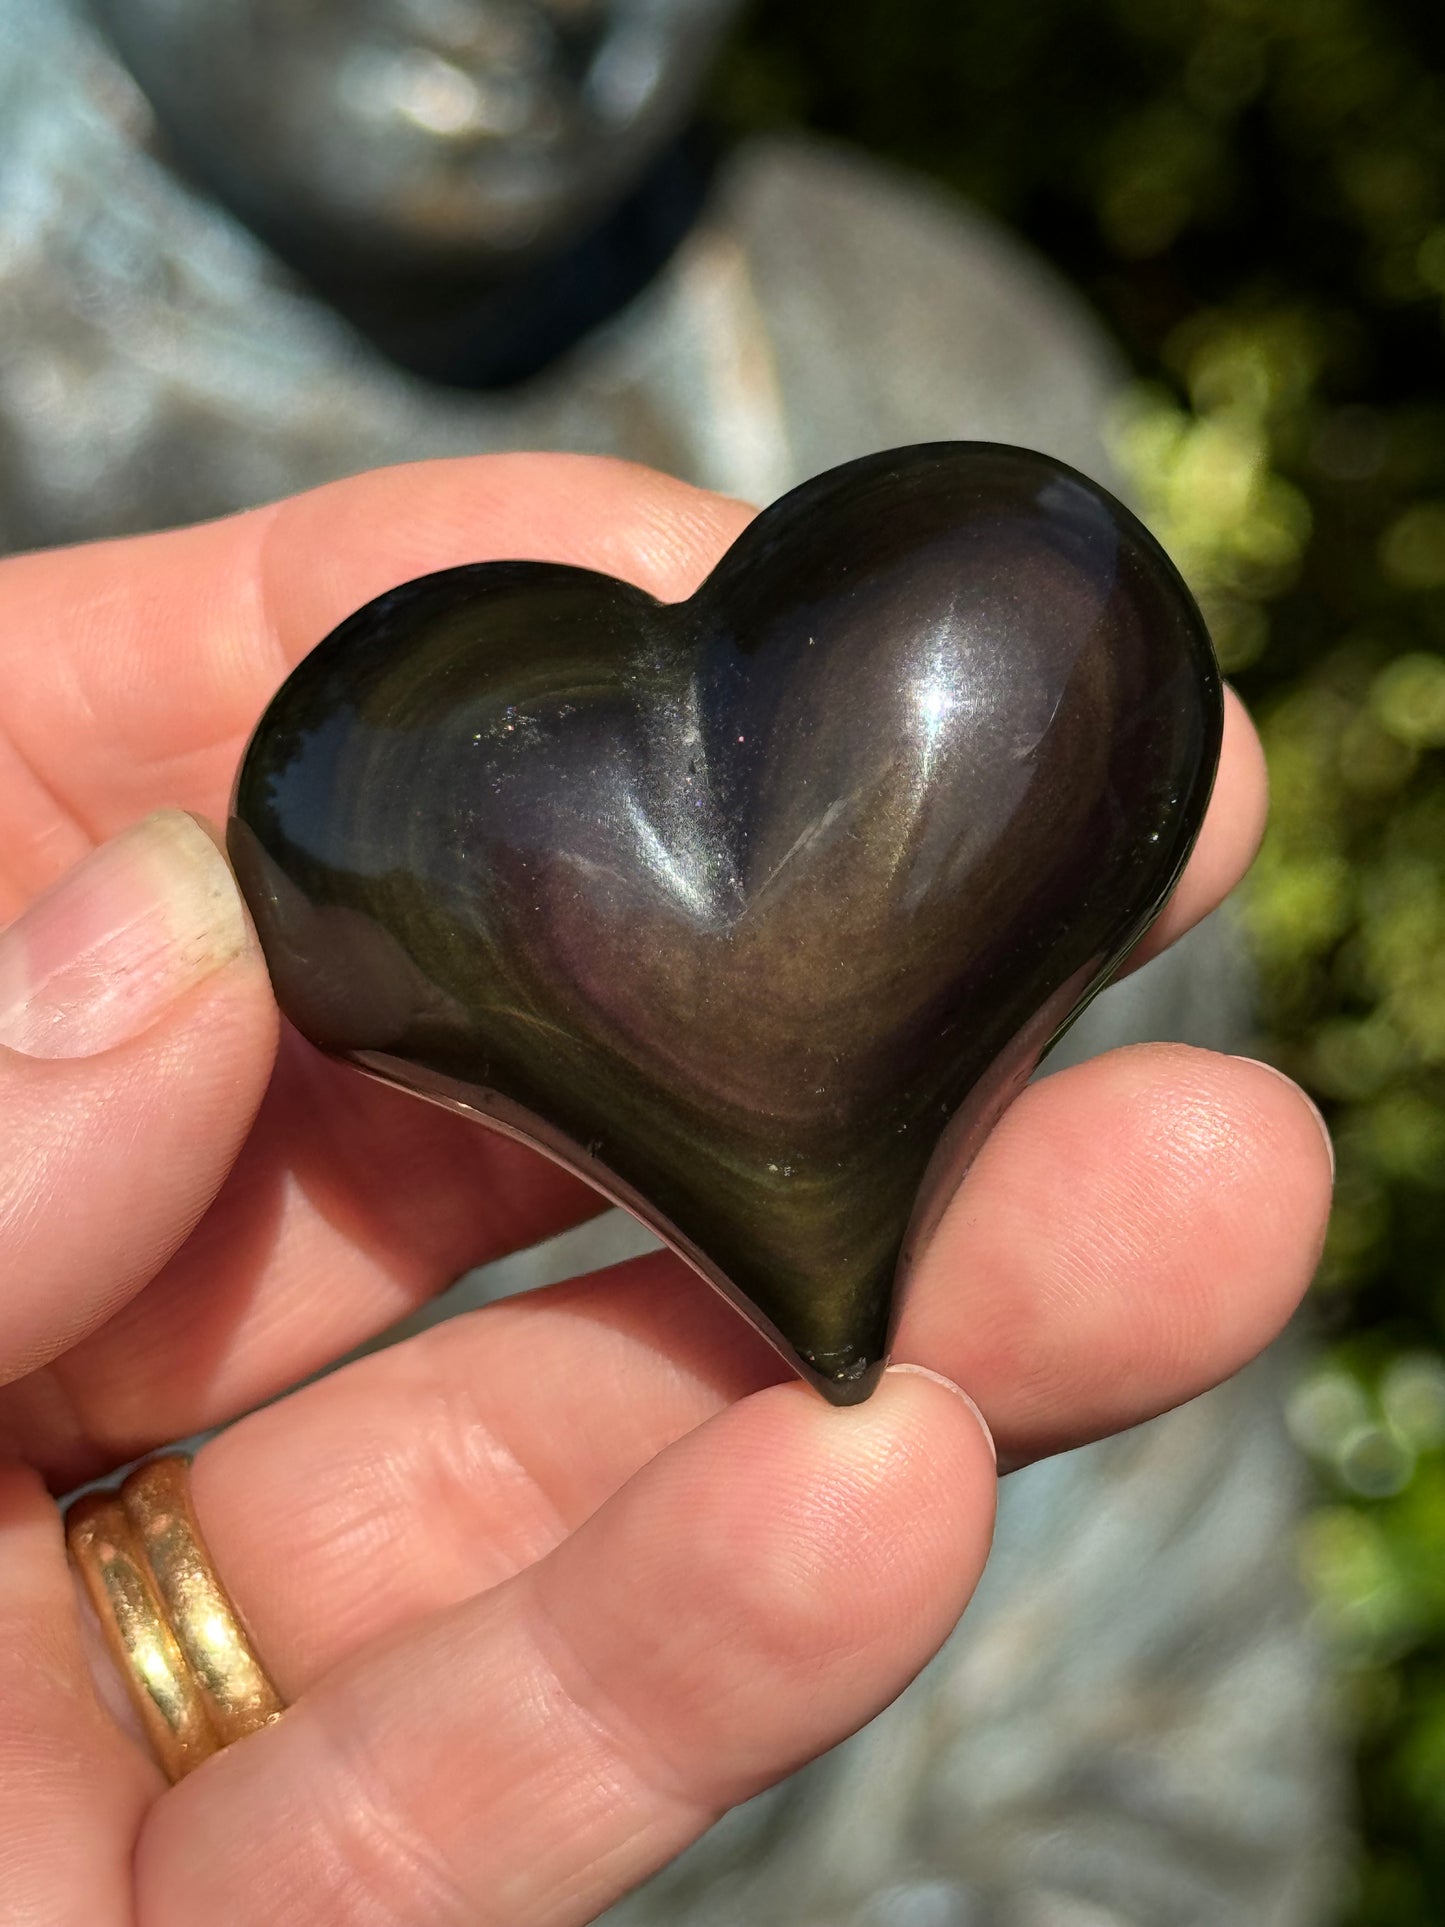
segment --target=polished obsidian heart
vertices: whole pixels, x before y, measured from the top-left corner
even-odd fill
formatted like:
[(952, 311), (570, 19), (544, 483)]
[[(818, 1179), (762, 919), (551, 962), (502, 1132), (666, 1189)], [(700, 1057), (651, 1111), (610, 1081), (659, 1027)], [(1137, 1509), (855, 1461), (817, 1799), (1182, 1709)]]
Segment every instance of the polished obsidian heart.
[(865, 1397), (885, 1362), (898, 1292), (951, 1187), (1006, 1102), (1166, 901), (1200, 825), (1218, 757), (1222, 698), (1206, 630), (1175, 570), (1142, 526), (1101, 488), (1037, 453), (985, 444), (934, 444), (868, 457), (815, 479), (762, 513), (691, 599), (671, 606), (597, 573), (527, 562), (448, 569), (386, 593), (341, 624), (294, 671), (259, 723), (239, 776), (229, 841), (285, 1012), (308, 1038), (388, 1080), (469, 1110), (540, 1147), (635, 1212), (743, 1309), (798, 1369), (838, 1403)]

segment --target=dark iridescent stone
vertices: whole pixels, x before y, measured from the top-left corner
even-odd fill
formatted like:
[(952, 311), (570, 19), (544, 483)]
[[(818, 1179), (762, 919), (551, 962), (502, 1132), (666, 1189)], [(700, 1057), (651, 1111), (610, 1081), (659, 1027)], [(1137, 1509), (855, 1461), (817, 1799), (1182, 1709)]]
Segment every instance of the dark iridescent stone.
[(1175, 570), (1138, 521), (1096, 485), (1039, 454), (988, 444), (936, 444), (871, 456), (816, 478), (759, 516), (691, 600), (671, 606), (600, 574), (546, 564), (494, 563), (443, 571), (382, 596), (342, 623), (293, 673), (260, 721), (239, 775), (229, 841), (285, 1013), (314, 1043), (415, 1092), (460, 1106), (538, 1146), (635, 1212), (750, 1316), (796, 1367), (838, 1403), (866, 1397), (885, 1362), (899, 1289), (950, 1191), (1001, 1109), (1166, 901), (1201, 824), (1219, 752), (1222, 698), (1206, 630)]

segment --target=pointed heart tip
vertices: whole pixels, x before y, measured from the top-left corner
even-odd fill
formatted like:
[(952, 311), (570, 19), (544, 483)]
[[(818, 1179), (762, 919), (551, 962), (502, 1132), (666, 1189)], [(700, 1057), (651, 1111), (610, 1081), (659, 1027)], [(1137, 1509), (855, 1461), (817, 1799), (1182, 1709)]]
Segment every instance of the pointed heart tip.
[(840, 1408), (857, 1405), (866, 1401), (876, 1389), (886, 1369), (886, 1357), (873, 1360), (859, 1360), (842, 1374), (826, 1375), (805, 1359), (793, 1361), (804, 1377), (830, 1404)]

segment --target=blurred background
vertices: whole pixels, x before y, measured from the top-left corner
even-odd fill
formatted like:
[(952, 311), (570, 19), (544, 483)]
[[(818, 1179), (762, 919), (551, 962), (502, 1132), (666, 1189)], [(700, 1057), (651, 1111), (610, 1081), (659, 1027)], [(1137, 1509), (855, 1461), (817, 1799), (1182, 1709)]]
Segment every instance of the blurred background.
[[(1435, 0), (775, 0), (736, 12), (730, 0), (0, 0), (0, 550), (199, 518), (377, 462), (498, 445), (614, 448), (758, 500), (861, 448), (961, 431), (1035, 443), (1120, 482), (1187, 575), (1267, 743), (1273, 824), (1242, 902), (1255, 994), (1220, 930), (1125, 994), (1117, 1035), (1188, 1036), (1272, 1058), (1320, 1099), (1339, 1147), (1338, 1199), (1307, 1338), (1176, 1418), (1007, 1481), (1000, 1558), (954, 1652), (831, 1775), (753, 1817), (629, 1920), (978, 1927), (1436, 1927), (1445, 1917), (1445, 310), (1445, 13)], [(721, 1898), (720, 1873), (776, 1859), (779, 1886)], [(1121, 371), (1066, 284), (1094, 308), (1124, 359)], [(686, 126), (713, 56), (703, 138)], [(865, 155), (782, 141), (800, 128)], [(1338, 1793), (1336, 1756), (1352, 1761), (1353, 1806)]]
[(1008, 220), (1081, 286), (1125, 345), (1137, 377), (1112, 424), (1111, 448), (1152, 526), (1202, 599), (1222, 661), (1261, 723), (1273, 776), (1272, 826), (1245, 897), (1266, 1051), (1321, 1101), (1339, 1149), (1337, 1204), (1313, 1310), (1326, 1347), (1289, 1396), (1288, 1421), (1318, 1480), (1299, 1544), (1301, 1566), (1336, 1659), (1342, 1716), (1357, 1748), (1365, 1863), (1346, 1918), (1361, 1927), (1426, 1927), (1445, 1918), (1445, 754), (1445, 11), (1424, 0), (777, 0), (751, 11), (718, 76), (717, 111), (738, 129), (802, 121), (929, 172)]

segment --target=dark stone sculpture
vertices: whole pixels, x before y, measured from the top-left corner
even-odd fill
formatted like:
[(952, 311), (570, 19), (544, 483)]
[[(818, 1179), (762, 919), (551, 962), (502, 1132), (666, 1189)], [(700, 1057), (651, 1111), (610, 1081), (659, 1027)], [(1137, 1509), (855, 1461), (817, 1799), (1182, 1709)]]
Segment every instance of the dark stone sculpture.
[(693, 223), (706, 182), (708, 149), (687, 131), (698, 89), (736, 0), (382, 0), (92, 0), (92, 10), (144, 89), (160, 137), (178, 162), (398, 363), (441, 381), (500, 383), (536, 373), (641, 289)]

